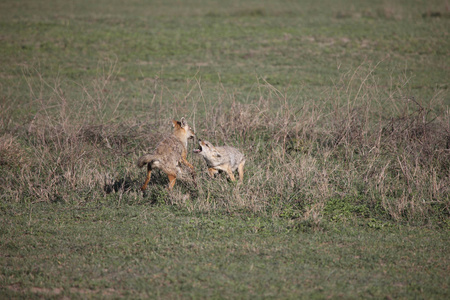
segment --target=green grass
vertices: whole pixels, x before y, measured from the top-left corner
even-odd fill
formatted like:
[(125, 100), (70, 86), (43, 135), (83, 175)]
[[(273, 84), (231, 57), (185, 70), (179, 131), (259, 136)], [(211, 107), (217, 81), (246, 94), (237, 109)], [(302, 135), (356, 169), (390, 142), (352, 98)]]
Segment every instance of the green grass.
[(82, 207), (41, 204), (33, 205), (28, 211), (16, 206), (3, 207), (2, 216), (9, 215), (2, 228), (2, 295), (9, 297), (82, 297), (179, 298), (248, 298), (252, 297), (265, 298), (361, 298), (444, 298), (448, 296), (448, 257), (449, 237), (447, 233), (421, 228), (410, 228), (393, 226), (377, 229), (334, 223), (327, 224), (327, 230), (319, 232), (293, 226), (294, 222), (284, 219), (236, 214), (197, 214), (164, 205), (152, 206), (145, 203), (116, 207), (103, 203)]
[[(249, 2), (241, 6), (236, 4), (224, 9), (213, 2), (194, 1), (191, 9), (181, 10), (160, 5), (138, 3), (124, 7), (117, 3), (101, 2), (97, 5), (81, 2), (74, 7), (61, 6), (54, 9), (43, 9), (39, 16), (28, 17), (26, 5), (11, 8), (4, 4), (2, 23), (2, 64), (4, 73), (16, 80), (22, 76), (19, 66), (37, 67), (44, 77), (52, 79), (59, 74), (66, 80), (86, 82), (97, 76), (97, 64), (106, 58), (117, 59), (120, 70), (116, 76), (130, 82), (125, 88), (136, 90), (134, 84), (148, 78), (159, 78), (172, 88), (179, 89), (179, 84), (194, 76), (202, 77), (202, 83), (215, 85), (219, 82), (230, 88), (248, 90), (255, 82), (257, 77), (263, 77), (276, 86), (301, 86), (310, 98), (317, 92), (317, 88), (332, 84), (334, 78), (339, 76), (338, 70), (351, 71), (363, 62), (382, 63), (377, 70), (383, 85), (389, 85), (391, 78), (411, 77), (411, 88), (422, 97), (429, 97), (438, 89), (446, 88), (449, 83), (446, 79), (448, 59), (447, 19), (425, 19), (420, 15), (429, 10), (444, 10), (443, 5), (428, 3), (407, 8), (400, 4), (391, 5), (380, 3), (358, 8), (357, 3), (324, 3), (320, 6), (314, 3), (296, 4), (289, 1), (275, 5)], [(379, 13), (383, 9), (392, 13)], [(252, 15), (260, 9), (263, 13)]]
[[(50, 1), (5, 1), (0, 2), (0, 283), (0, 298), (284, 298), (321, 299), (326, 298), (449, 299), (450, 158), (449, 69), (449, 4), (442, 1), (249, 1)], [(206, 173), (204, 160), (189, 151), (188, 159), (197, 169), (197, 189), (188, 174), (178, 180), (172, 193), (166, 192), (167, 177), (155, 171), (146, 194), (139, 191), (145, 172), (135, 167), (139, 155), (151, 150), (170, 129), (170, 119), (185, 116), (199, 138), (239, 148), (246, 156), (244, 185), (229, 182), (223, 174), (212, 180)]]

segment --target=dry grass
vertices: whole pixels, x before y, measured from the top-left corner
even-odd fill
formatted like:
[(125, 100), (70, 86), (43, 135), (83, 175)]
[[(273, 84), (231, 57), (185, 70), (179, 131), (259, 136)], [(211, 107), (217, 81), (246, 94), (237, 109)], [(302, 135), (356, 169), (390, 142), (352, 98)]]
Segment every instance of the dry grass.
[[(276, 217), (286, 217), (318, 227), (324, 216), (324, 209), (332, 199), (353, 199), (354, 205), (362, 203), (382, 216), (397, 221), (439, 222), (449, 216), (450, 158), (450, 116), (442, 95), (438, 95), (427, 105), (412, 97), (404, 97), (402, 85), (388, 92), (379, 90), (370, 66), (362, 66), (350, 74), (344, 74), (334, 87), (325, 93), (325, 101), (292, 99), (266, 82), (259, 82), (259, 95), (247, 103), (241, 103), (223, 88), (215, 101), (209, 102), (203, 99), (203, 110), (196, 108), (197, 122), (197, 135), (219, 144), (225, 143), (240, 148), (247, 157), (244, 185), (229, 183), (224, 175), (212, 180), (206, 175), (204, 161), (190, 153), (189, 159), (195, 164), (198, 174), (199, 186), (196, 190), (188, 175), (178, 182), (174, 192), (168, 193), (164, 188), (166, 178), (155, 173), (148, 194), (143, 196), (138, 188), (144, 176), (134, 165), (138, 156), (156, 145), (162, 134), (170, 131), (168, 115), (172, 112), (170, 103), (160, 108), (165, 113), (152, 121), (140, 122), (119, 115), (120, 99), (111, 102), (117, 107), (109, 114), (105, 113), (104, 86), (94, 82), (93, 89), (99, 91), (95, 96), (87, 92), (82, 112), (72, 110), (60, 87), (53, 88), (53, 98), (43, 101), (31, 121), (21, 126), (2, 128), (0, 141), (1, 187), (3, 198), (8, 201), (30, 201), (64, 202), (78, 205), (111, 197), (119, 204), (123, 201), (139, 201), (162, 202), (183, 207), (193, 211), (225, 210), (230, 212), (244, 210), (256, 213), (268, 213)], [(2, 110), (2, 119), (11, 119), (12, 107)]]

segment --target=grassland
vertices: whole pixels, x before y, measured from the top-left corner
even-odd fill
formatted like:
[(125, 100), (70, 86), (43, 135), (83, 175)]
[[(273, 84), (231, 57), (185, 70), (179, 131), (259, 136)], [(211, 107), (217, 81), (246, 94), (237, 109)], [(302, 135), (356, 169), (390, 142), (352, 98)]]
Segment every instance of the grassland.
[[(5, 1), (0, 2), (0, 298), (320, 298), (448, 299), (449, 295), (450, 123), (449, 104), (449, 4), (445, 1), (247, 1), (102, 1)], [(153, 148), (161, 137), (170, 131), (170, 119), (184, 116), (194, 128), (198, 137), (239, 147), (247, 157), (244, 185), (234, 184), (222, 176), (212, 180), (206, 175), (204, 160), (190, 153), (188, 157), (197, 170), (198, 189), (187, 175), (168, 193), (166, 176), (156, 173), (146, 194), (139, 191), (145, 172), (136, 168), (137, 157)]]

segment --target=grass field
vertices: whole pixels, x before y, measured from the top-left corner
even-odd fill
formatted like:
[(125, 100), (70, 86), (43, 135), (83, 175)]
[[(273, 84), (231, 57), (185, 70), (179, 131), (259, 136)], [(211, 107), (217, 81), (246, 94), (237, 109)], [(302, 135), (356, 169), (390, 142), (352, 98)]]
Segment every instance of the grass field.
[[(450, 61), (450, 3), (446, 1), (289, 1), (215, 1), (199, 0), (177, 1), (60, 1), (56, 0), (18, 1), (3, 0), (0, 9), (0, 298), (165, 298), (319, 298), (448, 299), (450, 280), (450, 99), (449, 95)], [(171, 192), (166, 190), (168, 179), (156, 171), (146, 194), (139, 191), (146, 174), (135, 166), (139, 156), (155, 147), (160, 138), (171, 131), (171, 120), (184, 116), (200, 138), (237, 147), (247, 156), (244, 184), (235, 184), (222, 175), (211, 180), (202, 158), (193, 154), (190, 143), (188, 159), (196, 168), (198, 189), (187, 172)]]

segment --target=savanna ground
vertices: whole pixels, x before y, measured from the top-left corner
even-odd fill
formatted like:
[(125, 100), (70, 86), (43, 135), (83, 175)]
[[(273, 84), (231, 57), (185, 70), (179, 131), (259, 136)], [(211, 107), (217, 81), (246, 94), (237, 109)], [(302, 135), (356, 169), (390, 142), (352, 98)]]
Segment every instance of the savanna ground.
[[(4, 0), (0, 2), (0, 269), (0, 298), (320, 298), (449, 299), (450, 275), (450, 220), (450, 107), (449, 93), (450, 5), (448, 1), (358, 1), (347, 0), (306, 1), (140, 1), (96, 1)], [(193, 144), (189, 144), (188, 160), (195, 165), (198, 189), (187, 174), (168, 193), (166, 176), (155, 172), (146, 194), (139, 191), (146, 172), (136, 167), (137, 157), (154, 148), (161, 137), (171, 131), (171, 119), (184, 116), (194, 128), (198, 137), (239, 148), (247, 157), (244, 185), (229, 182), (224, 175), (209, 179), (203, 159), (192, 154)]]

